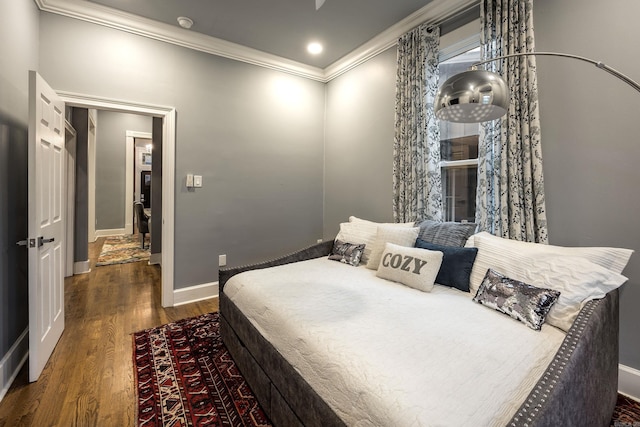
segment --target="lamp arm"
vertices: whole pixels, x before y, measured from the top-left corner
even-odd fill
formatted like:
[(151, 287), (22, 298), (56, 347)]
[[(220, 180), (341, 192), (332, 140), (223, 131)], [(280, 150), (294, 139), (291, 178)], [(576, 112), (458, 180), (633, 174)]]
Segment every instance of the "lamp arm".
[(624, 74), (609, 66), (600, 61), (598, 61), (577, 55), (554, 52), (526, 52), (524, 53), (519, 53), (500, 56), (486, 60), (480, 61), (473, 64), (471, 68), (475, 69), (480, 65), (502, 59), (514, 57), (527, 56), (533, 56), (537, 55), (544, 56), (553, 56), (570, 58), (590, 63), (598, 68), (603, 70), (623, 81), (635, 89), (636, 91), (640, 92), (640, 84)]

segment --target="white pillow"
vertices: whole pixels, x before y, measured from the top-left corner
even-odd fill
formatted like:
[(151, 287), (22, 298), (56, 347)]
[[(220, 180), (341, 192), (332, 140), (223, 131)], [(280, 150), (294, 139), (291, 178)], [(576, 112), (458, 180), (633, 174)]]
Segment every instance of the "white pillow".
[(394, 223), (385, 223), (383, 224), (357, 218), (358, 217), (350, 216), (348, 223), (340, 223), (340, 230), (336, 238), (344, 242), (366, 245), (361, 258), (361, 263), (366, 264), (370, 257), (374, 242), (376, 238), (378, 225), (386, 225), (392, 227), (413, 227), (414, 223), (402, 223), (398, 224)]
[(394, 281), (419, 290), (425, 292), (430, 292), (434, 285), (435, 279), (442, 263), (443, 256), (442, 252), (410, 247), (404, 247), (390, 243), (386, 243), (376, 275), (381, 278)]
[[(476, 294), (479, 286), (487, 270), (491, 268), (511, 278), (537, 287), (552, 289), (560, 292), (560, 296), (548, 314), (546, 322), (567, 332), (582, 307), (590, 300), (604, 297), (606, 293), (622, 285), (628, 279), (617, 272), (607, 268), (599, 263), (607, 265), (618, 262), (618, 268), (624, 269), (624, 265), (620, 266), (620, 261), (611, 261), (610, 258), (629, 256), (631, 252), (625, 249), (605, 248), (573, 248), (512, 241), (481, 233), (481, 236), (476, 236), (475, 242), (478, 252), (472, 271), (470, 283), (471, 293)], [(478, 283), (478, 275), (482, 275)]]
[(494, 236), (486, 232), (482, 232), (472, 236), (474, 240), (474, 246), (479, 249), (470, 278), (470, 288), (473, 295), (477, 291), (488, 269), (493, 268), (516, 280), (518, 278), (511, 276), (505, 271), (500, 269), (500, 265), (517, 263), (525, 267), (532, 257), (539, 256), (573, 256), (582, 258), (616, 273), (621, 273), (627, 264), (633, 251), (628, 249), (603, 247), (565, 247), (510, 240)]
[(335, 240), (340, 240), (344, 242), (356, 244), (366, 244), (361, 257), (361, 263), (367, 263), (370, 257), (372, 248), (377, 234), (377, 229), (373, 231), (369, 230), (367, 227), (363, 227), (356, 223), (340, 223), (340, 230)]
[(370, 257), (367, 264), (367, 268), (376, 270), (378, 268), (386, 243), (391, 243), (402, 246), (410, 247), (414, 247), (419, 231), (418, 227), (409, 228), (392, 225), (379, 225), (377, 228), (377, 232), (375, 240), (372, 247)]
[(519, 279), (533, 285), (559, 291), (560, 296), (547, 315), (546, 322), (563, 330), (568, 331), (581, 309), (588, 301), (604, 297), (608, 292), (617, 288), (626, 282), (627, 278), (581, 257), (552, 255), (538, 257), (531, 259), (529, 265), (524, 268)]

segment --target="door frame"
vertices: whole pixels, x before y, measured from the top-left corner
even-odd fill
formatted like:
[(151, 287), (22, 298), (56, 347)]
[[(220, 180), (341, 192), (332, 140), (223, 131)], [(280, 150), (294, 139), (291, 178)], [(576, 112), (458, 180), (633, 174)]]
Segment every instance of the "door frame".
[(125, 144), (126, 148), (125, 159), (125, 213), (125, 234), (133, 234), (133, 215), (134, 191), (134, 175), (135, 161), (134, 157), (135, 147), (135, 139), (137, 138), (152, 139), (152, 132), (142, 132), (127, 130)]
[(84, 94), (60, 91), (56, 91), (65, 102), (67, 106), (104, 110), (145, 115), (163, 118), (162, 175), (162, 214), (163, 222), (162, 226), (161, 265), (161, 301), (163, 307), (172, 307), (174, 303), (174, 232), (175, 226), (174, 222), (175, 200), (175, 154), (176, 132), (176, 112), (175, 108), (100, 97)]

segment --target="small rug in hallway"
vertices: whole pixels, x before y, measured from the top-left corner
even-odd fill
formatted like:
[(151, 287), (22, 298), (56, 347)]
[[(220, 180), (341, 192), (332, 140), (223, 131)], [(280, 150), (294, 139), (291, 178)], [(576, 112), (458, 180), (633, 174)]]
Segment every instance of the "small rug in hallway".
[(201, 316), (134, 333), (134, 367), (138, 400), (137, 426), (267, 426), (271, 425), (225, 347), (219, 333), (219, 313), (210, 313)]
[(96, 264), (96, 266), (101, 266), (134, 262), (144, 260), (148, 260), (150, 256), (150, 249), (149, 234), (145, 239), (145, 250), (141, 246), (140, 235), (125, 235), (123, 236), (112, 236), (106, 238)]

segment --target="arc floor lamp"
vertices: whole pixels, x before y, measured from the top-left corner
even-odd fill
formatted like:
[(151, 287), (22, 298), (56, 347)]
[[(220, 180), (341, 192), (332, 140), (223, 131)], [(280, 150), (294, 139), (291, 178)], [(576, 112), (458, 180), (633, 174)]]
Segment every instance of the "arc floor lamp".
[(455, 75), (450, 78), (441, 86), (435, 99), (434, 106), (436, 117), (446, 121), (464, 123), (475, 123), (493, 120), (501, 117), (507, 112), (510, 99), (509, 89), (503, 78), (497, 73), (476, 69), (480, 65), (507, 58), (534, 55), (564, 57), (578, 60), (592, 64), (618, 78), (640, 92), (640, 85), (632, 79), (618, 71), (599, 61), (576, 55), (553, 52), (530, 52), (505, 55), (474, 63), (469, 70)]

